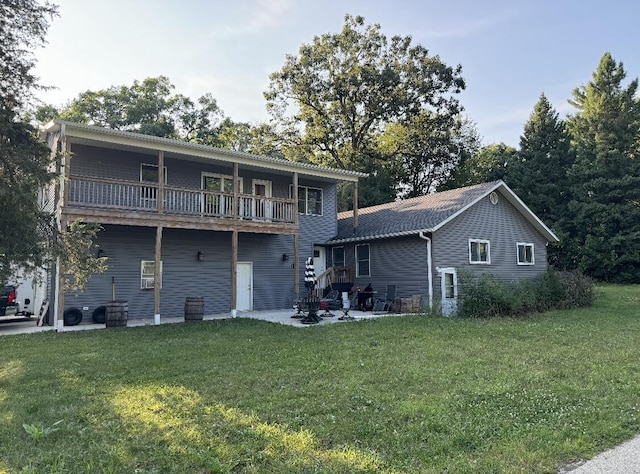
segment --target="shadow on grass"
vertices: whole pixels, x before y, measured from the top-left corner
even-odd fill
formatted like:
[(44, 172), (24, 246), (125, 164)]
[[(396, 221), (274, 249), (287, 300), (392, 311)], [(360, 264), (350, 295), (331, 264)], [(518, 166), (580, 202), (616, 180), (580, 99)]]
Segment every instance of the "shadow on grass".
[[(156, 385), (146, 385), (119, 389), (115, 392), (111, 404), (114, 412), (120, 417), (126, 439), (120, 447), (123, 456), (122, 465), (128, 467), (156, 468), (188, 472), (202, 471), (211, 472), (357, 472), (380, 472), (384, 469), (379, 459), (373, 454), (348, 448), (338, 449), (323, 449), (314, 438), (313, 434), (306, 430), (291, 432), (287, 427), (263, 422), (258, 416), (244, 413), (238, 409), (219, 404), (206, 404), (197, 393), (183, 387)], [(152, 465), (154, 459), (158, 460), (158, 456), (162, 456), (162, 465)], [(140, 466), (140, 461), (147, 465)]]

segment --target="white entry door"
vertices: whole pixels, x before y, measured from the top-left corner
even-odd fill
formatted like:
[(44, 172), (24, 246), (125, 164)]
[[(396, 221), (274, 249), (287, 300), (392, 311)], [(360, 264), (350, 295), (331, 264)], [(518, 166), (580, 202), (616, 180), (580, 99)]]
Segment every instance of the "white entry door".
[(441, 280), (442, 312), (444, 316), (453, 316), (457, 311), (457, 299), (458, 295), (457, 278), (456, 268), (440, 268)]
[(236, 280), (237, 298), (236, 309), (239, 311), (251, 311), (253, 300), (252, 296), (253, 292), (253, 279), (252, 262), (238, 262), (237, 267), (237, 276)]
[[(318, 246), (314, 246), (313, 251), (313, 256), (314, 270), (317, 278), (326, 270), (326, 255), (325, 248)], [(317, 288), (325, 289), (328, 284), (327, 279), (325, 276), (321, 282), (319, 279)]]

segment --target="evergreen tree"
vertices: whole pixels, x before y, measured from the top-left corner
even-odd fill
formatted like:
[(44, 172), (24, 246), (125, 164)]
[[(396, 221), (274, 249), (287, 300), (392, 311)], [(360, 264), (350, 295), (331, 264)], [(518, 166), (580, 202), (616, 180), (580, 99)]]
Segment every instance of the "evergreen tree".
[(568, 125), (576, 155), (570, 175), (572, 182), (572, 201), (569, 205), (574, 219), (567, 229), (574, 239), (579, 252), (575, 257), (578, 267), (589, 275), (605, 280), (621, 282), (640, 282), (640, 194), (640, 104), (636, 96), (638, 81), (634, 80), (625, 88), (622, 84), (626, 76), (622, 63), (616, 63), (610, 53), (606, 53), (601, 60), (589, 83), (574, 90), (572, 104), (578, 112), (568, 120)]
[(510, 166), (506, 177), (509, 185), (537, 216), (550, 226), (555, 227), (558, 222), (567, 217), (567, 209), (569, 198), (569, 190), (568, 171), (573, 163), (573, 159), (569, 137), (563, 122), (544, 94), (542, 94), (524, 128), (524, 132), (520, 139), (520, 149), (515, 160)]

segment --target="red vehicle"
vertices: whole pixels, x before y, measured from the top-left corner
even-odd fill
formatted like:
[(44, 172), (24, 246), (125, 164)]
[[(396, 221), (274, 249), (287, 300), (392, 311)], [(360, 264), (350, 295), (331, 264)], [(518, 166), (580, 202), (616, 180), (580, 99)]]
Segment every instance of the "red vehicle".
[(16, 287), (12, 285), (5, 285), (1, 294), (0, 295), (0, 316), (8, 315), (13, 314), (18, 315), (21, 311), (17, 298), (17, 294)]

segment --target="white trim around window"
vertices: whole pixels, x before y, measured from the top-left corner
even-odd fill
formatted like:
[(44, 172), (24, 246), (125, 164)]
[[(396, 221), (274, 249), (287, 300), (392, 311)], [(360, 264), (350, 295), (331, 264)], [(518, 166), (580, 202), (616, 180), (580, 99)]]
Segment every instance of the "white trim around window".
[(356, 272), (356, 277), (371, 277), (370, 264), (370, 245), (368, 244), (355, 245)]
[[(141, 260), (141, 289), (153, 289), (155, 284), (155, 260)], [(161, 260), (160, 263), (160, 276), (159, 287), (162, 288), (162, 277), (163, 265)]]
[[(298, 185), (298, 212), (301, 214), (323, 216), (323, 189), (302, 185)], [(293, 199), (293, 185), (290, 185), (289, 190), (289, 197)]]
[(491, 263), (490, 252), (490, 241), (481, 239), (469, 239), (469, 264), (485, 264), (487, 265)]
[(518, 242), (516, 243), (517, 265), (535, 265), (534, 243)]

